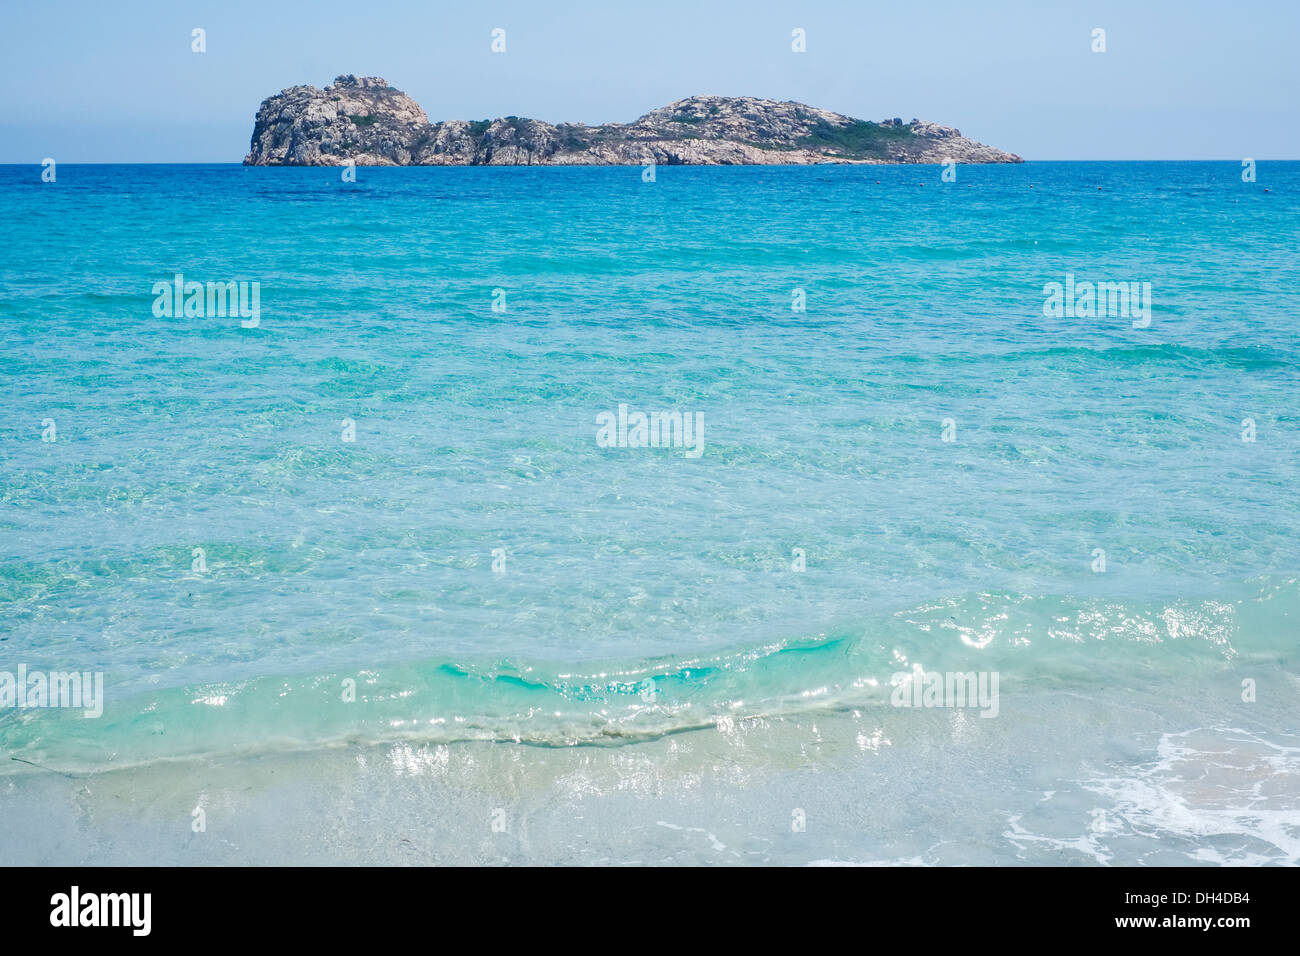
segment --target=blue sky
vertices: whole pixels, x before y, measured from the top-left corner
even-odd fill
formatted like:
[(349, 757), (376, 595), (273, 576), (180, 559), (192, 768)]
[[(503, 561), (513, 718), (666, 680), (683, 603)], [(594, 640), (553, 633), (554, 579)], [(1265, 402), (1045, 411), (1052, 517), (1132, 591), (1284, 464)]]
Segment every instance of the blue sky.
[[(622, 122), (691, 94), (749, 95), (796, 100), (868, 119), (917, 117), (960, 128), (966, 135), (1033, 159), (1185, 159), (1300, 158), (1296, 95), (1300, 88), (1300, 58), (1290, 46), (1300, 37), (1299, 0), (1266, 0), (1244, 4), (1154, 0), (1054, 3), (1049, 0), (882, 2), (616, 2), (440, 2), (357, 0), (184, 2), (180, 0), (4, 0), (0, 38), (0, 163), (37, 163), (48, 155), (62, 162), (239, 162), (247, 149), (255, 110), (263, 98), (293, 84), (325, 85), (340, 73), (379, 75), (412, 95), (433, 119), (522, 115), (554, 121)], [(789, 39), (795, 26), (807, 32), (807, 53), (792, 53)], [(507, 53), (490, 52), (492, 28), (506, 28)], [(190, 52), (192, 28), (206, 29), (207, 53)], [(1107, 52), (1091, 52), (1093, 28), (1106, 29)]]

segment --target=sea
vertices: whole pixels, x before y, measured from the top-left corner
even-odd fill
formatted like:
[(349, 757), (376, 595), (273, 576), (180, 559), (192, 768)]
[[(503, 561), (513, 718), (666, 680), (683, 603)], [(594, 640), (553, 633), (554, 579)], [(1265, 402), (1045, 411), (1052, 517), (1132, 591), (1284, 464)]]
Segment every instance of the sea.
[(235, 164), (0, 166), (0, 837), (0, 860), (32, 864), (301, 864), (1300, 865), (1300, 162), (1216, 162), (1053, 162), (959, 166), (357, 168), (252, 168)]

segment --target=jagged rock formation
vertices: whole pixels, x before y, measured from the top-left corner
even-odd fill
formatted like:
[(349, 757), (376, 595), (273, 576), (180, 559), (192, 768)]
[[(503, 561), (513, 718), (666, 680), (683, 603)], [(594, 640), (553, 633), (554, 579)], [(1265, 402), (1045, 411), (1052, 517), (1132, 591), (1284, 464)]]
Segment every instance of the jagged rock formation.
[(519, 117), (477, 121), (449, 120), (432, 124), (416, 102), (381, 78), (340, 75), (330, 87), (295, 86), (264, 100), (258, 112), (246, 165), (340, 165), (350, 160), (359, 165), (555, 165), (806, 164), (832, 162), (873, 163), (1021, 163), (1018, 156), (963, 138), (958, 130), (913, 119), (909, 124), (897, 118), (873, 123), (797, 103), (741, 97), (694, 96), (657, 109), (628, 124), (553, 124)]

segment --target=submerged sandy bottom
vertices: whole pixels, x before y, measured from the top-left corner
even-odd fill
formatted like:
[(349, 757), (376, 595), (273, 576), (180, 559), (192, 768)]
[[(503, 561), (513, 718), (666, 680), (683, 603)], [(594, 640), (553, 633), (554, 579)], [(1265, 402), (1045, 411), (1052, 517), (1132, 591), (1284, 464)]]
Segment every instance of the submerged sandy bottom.
[(6, 864), (318, 865), (415, 864), (1244, 864), (1300, 862), (1300, 750), (1295, 739), (1261, 729), (1270, 712), (1245, 710), (1236, 725), (1198, 726), (1190, 705), (1162, 731), (1146, 727), (1154, 714), (1134, 703), (1058, 693), (1004, 700), (1000, 717), (982, 720), (976, 711), (875, 709), (742, 721), (623, 746), (550, 748), (501, 743), (345, 746), (321, 751), (174, 762), (72, 777), (28, 768), (0, 779)]

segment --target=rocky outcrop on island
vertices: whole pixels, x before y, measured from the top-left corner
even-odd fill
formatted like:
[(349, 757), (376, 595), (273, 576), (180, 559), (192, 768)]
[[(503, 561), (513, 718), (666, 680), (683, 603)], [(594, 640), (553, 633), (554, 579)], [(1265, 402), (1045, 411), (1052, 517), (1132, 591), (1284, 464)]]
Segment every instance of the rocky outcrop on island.
[(628, 124), (557, 124), (513, 116), (481, 121), (448, 120), (432, 124), (414, 99), (379, 78), (341, 75), (326, 89), (296, 85), (264, 100), (257, 114), (246, 165), (473, 165), (686, 165), (857, 163), (1017, 163), (1022, 158), (963, 137), (958, 130), (914, 119), (906, 124), (899, 118), (870, 122), (797, 103), (742, 97), (696, 96), (659, 108)]

